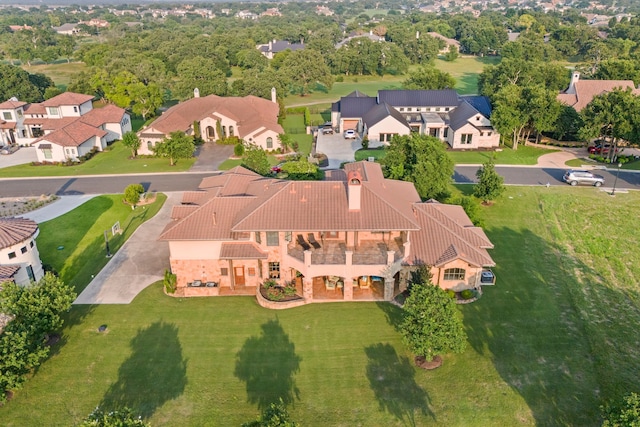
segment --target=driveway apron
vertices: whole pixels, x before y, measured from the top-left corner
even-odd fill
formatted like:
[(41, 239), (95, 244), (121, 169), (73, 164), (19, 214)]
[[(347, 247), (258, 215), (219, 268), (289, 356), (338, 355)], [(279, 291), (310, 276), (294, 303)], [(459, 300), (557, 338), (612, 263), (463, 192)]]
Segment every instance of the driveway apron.
[(141, 225), (77, 298), (74, 304), (128, 304), (144, 289), (151, 284), (163, 278), (164, 271), (169, 268), (169, 251), (168, 242), (158, 241), (158, 237), (170, 219), (170, 214), (173, 206), (179, 203), (182, 193), (178, 192), (167, 193), (167, 200), (158, 213), (151, 219)]

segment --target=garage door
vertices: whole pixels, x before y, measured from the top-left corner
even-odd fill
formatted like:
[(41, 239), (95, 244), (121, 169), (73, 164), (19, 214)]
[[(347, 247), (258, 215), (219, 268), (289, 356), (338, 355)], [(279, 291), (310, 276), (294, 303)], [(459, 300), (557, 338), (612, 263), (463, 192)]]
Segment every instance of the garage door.
[(357, 130), (359, 121), (357, 120), (344, 120), (343, 123), (343, 130)]

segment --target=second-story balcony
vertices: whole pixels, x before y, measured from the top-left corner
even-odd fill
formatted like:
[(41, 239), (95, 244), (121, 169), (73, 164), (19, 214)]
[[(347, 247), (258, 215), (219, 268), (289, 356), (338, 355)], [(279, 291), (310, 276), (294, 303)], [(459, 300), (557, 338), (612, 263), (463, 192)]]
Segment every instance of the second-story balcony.
[(304, 251), (308, 249), (311, 253), (311, 265), (343, 265), (347, 263), (347, 252), (351, 252), (351, 265), (387, 265), (389, 262), (389, 252), (393, 253), (392, 263), (404, 258), (404, 247), (400, 238), (385, 242), (377, 240), (366, 240), (360, 241), (356, 247), (348, 246), (342, 241), (325, 240), (321, 243), (305, 248), (296, 242), (292, 242), (288, 248), (288, 254), (300, 261), (304, 262)]

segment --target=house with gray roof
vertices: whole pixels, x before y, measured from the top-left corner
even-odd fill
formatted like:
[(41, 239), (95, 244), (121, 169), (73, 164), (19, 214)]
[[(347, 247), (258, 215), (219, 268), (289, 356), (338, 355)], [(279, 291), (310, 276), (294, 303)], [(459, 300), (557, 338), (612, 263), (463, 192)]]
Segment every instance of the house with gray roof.
[(489, 100), (481, 96), (460, 96), (453, 88), (443, 90), (379, 90), (377, 97), (370, 97), (359, 92), (353, 92), (332, 104), (332, 126), (342, 132), (351, 128), (367, 138), (373, 144), (388, 144), (395, 135), (406, 135), (413, 132), (437, 137), (454, 149), (473, 149), (498, 147), (500, 136), (490, 123), (491, 107)]
[(405, 289), (411, 272), (425, 265), (432, 275), (433, 284), (456, 291), (481, 287), (482, 272), (495, 264), (488, 252), (493, 246), (481, 228), (474, 226), (462, 208), (431, 201), (423, 203), (412, 183), (384, 178), (380, 164), (373, 162), (346, 163), (344, 169), (327, 171), (327, 179), (320, 181), (291, 181), (261, 176), (241, 167), (202, 180), (198, 191), (186, 192), (180, 205), (174, 206), (170, 221), (160, 235), (160, 240), (169, 242), (171, 271), (177, 276), (176, 296), (256, 295), (259, 303), (266, 304), (260, 292), (261, 283), (272, 281), (279, 285), (290, 284), (296, 288), (297, 304), (332, 301), (388, 301)]
[(257, 45), (256, 47), (263, 55), (269, 59), (273, 59), (274, 55), (280, 52), (287, 50), (295, 51), (304, 49), (305, 47), (303, 43), (292, 43), (288, 41), (278, 41), (274, 39), (265, 44)]

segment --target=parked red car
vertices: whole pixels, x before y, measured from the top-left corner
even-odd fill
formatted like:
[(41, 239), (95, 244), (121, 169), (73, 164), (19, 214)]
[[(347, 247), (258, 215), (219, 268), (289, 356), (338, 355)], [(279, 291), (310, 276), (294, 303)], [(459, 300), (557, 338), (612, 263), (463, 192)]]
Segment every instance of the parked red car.
[[(608, 143), (604, 144), (599, 143), (592, 146), (588, 147), (588, 152), (591, 154), (604, 155), (608, 154), (611, 149), (611, 144)], [(616, 149), (616, 153), (618, 151), (617, 147)]]

